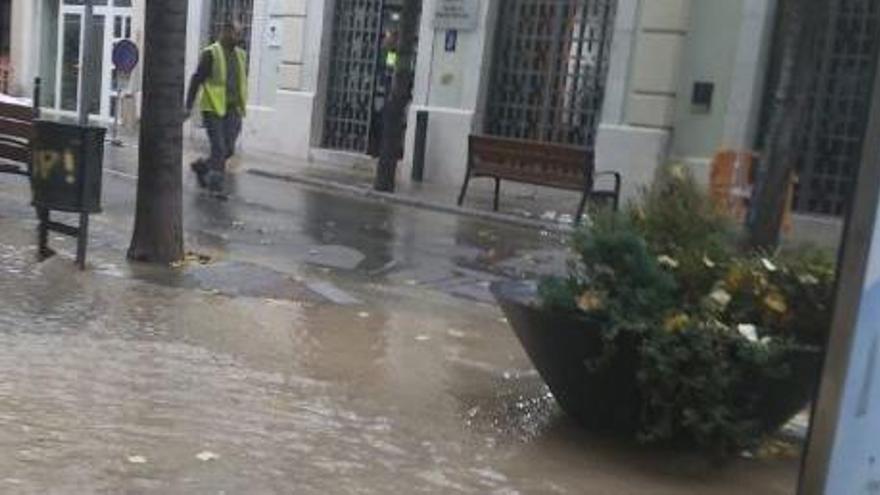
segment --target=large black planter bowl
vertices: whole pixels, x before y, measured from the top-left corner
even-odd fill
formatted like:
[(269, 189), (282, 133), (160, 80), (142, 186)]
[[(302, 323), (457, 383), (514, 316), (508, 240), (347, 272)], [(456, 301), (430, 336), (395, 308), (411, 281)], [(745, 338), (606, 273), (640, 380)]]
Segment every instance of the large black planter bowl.
[[(582, 314), (544, 310), (538, 302), (536, 284), (529, 282), (500, 282), (492, 285), (492, 290), (515, 333), (535, 366), (563, 410), (589, 430), (632, 436), (638, 434), (642, 410), (642, 399), (637, 383), (638, 343), (633, 339), (617, 339), (615, 357), (598, 369), (587, 364), (595, 358), (602, 355), (605, 345), (601, 337), (602, 322), (593, 320)], [(757, 419), (764, 434), (774, 432), (806, 407), (814, 393), (821, 366), (821, 352), (808, 350), (790, 354), (786, 363), (792, 373), (778, 379), (759, 379), (749, 384), (749, 395), (756, 400)]]

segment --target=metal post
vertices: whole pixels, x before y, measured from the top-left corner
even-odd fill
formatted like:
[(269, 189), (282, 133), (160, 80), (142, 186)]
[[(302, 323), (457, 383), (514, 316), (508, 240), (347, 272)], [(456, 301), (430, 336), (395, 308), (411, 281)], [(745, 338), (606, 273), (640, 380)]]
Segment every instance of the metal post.
[(411, 177), (414, 182), (422, 182), (424, 178), (427, 138), (429, 112), (423, 110), (417, 111), (417, 117), (414, 152), (413, 165)]
[(35, 118), (39, 118), (40, 114), (40, 105), (42, 86), (42, 81), (40, 77), (36, 77), (34, 80), (33, 99), (33, 106), (34, 114)]
[(96, 42), (94, 32), (94, 0), (85, 0), (85, 4), (83, 22), (83, 44), (82, 48), (83, 52), (82, 67), (80, 73), (81, 89), (79, 107), (79, 123), (82, 127), (88, 125), (89, 117), (89, 105), (96, 90), (96, 82), (90, 75), (96, 73), (99, 69), (95, 67), (96, 61), (94, 56), (94, 43)]
[(112, 129), (112, 136), (111, 143), (113, 146), (122, 147), (122, 141), (118, 137), (119, 115), (120, 114), (121, 96), (122, 92), (117, 88), (115, 98), (116, 103), (114, 110), (114, 121)]
[[(97, 86), (99, 78), (89, 77), (100, 73), (101, 68), (96, 67), (96, 59), (94, 55), (96, 39), (94, 32), (94, 0), (85, 0), (85, 5), (83, 21), (83, 48), (82, 68), (80, 72), (81, 88), (79, 107), (79, 126), (85, 126), (89, 124), (90, 105), (92, 98), (99, 90)], [(77, 245), (76, 264), (81, 269), (85, 269), (88, 234), (89, 217), (88, 213), (81, 213), (77, 238)], [(80, 164), (81, 167), (87, 164)]]
[[(868, 332), (872, 332), (877, 340), (876, 322), (863, 322), (860, 313), (866, 298), (865, 292), (871, 263), (876, 263), (880, 247), (880, 232), (876, 232), (880, 199), (880, 169), (877, 164), (880, 153), (880, 65), (875, 61), (875, 71), (869, 118), (859, 171), (841, 252), (836, 302), (818, 398), (813, 411), (809, 443), (804, 458), (799, 491), (800, 495), (834, 495), (846, 493), (876, 493), (880, 480), (849, 478), (844, 473), (834, 470), (833, 466), (849, 465), (866, 476), (876, 475), (878, 459), (861, 459), (856, 445), (845, 445), (839, 442), (841, 433), (852, 438), (853, 429), (867, 422), (880, 423), (880, 405), (867, 402), (853, 415), (843, 400), (852, 395), (854, 373), (865, 373), (865, 369), (855, 370), (854, 356), (867, 350), (855, 344), (871, 336)], [(876, 445), (877, 438), (870, 438), (871, 432), (855, 431), (872, 445)], [(854, 491), (831, 491), (846, 484)], [(863, 385), (867, 391), (870, 383), (870, 374)], [(867, 373), (877, 373), (868, 366)]]
[(77, 242), (76, 265), (81, 270), (85, 270), (86, 266), (86, 260), (88, 244), (89, 218), (89, 213), (81, 213), (80, 216)]

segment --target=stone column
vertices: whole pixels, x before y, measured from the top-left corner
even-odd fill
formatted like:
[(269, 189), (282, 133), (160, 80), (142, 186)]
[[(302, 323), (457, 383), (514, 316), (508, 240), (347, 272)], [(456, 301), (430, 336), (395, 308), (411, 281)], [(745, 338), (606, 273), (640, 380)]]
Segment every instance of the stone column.
[(624, 198), (635, 197), (639, 190), (653, 181), (658, 168), (667, 158), (678, 95), (680, 69), (690, 20), (691, 0), (621, 0), (615, 28), (615, 36), (603, 115), (597, 141), (597, 167), (601, 170), (613, 170), (621, 172), (624, 178)]
[(740, 31), (733, 77), (725, 122), (722, 147), (735, 150), (750, 150), (754, 145), (758, 131), (760, 115), (763, 104), (777, 5), (777, 0), (744, 0), (743, 11), (743, 20)]
[(315, 131), (319, 109), (316, 94), (319, 84), (320, 65), (326, 17), (332, 16), (333, 2), (321, 0), (263, 0), (255, 12), (254, 32), (252, 42), (254, 58), (251, 62), (251, 104), (244, 128), (244, 144), (250, 148), (305, 160), (309, 158), (312, 146), (317, 137)]
[(10, 92), (21, 96), (30, 97), (33, 90), (33, 80), (38, 71), (40, 54), (39, 49), (40, 44), (39, 15), (41, 3), (35, 0), (12, 0), (11, 8), (10, 59), (13, 72), (10, 84)]
[(434, 13), (437, 0), (425, 0), (423, 5), (413, 100), (409, 110), (404, 162), (401, 167), (400, 181), (405, 182), (409, 180), (412, 165), (417, 111), (429, 112), (429, 120), (424, 178), (426, 182), (459, 186), (465, 175), (468, 137), (479, 125), (480, 107), (491, 70), (491, 45), (494, 38), (495, 11), (503, 0), (479, 0), (479, 23), (475, 30), (458, 31), (454, 49), (446, 44), (447, 31), (434, 28)]

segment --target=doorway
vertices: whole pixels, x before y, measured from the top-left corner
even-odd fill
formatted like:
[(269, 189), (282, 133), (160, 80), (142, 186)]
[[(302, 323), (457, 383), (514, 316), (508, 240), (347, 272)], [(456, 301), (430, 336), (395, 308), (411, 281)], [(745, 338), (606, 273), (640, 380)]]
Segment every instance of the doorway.
[(490, 135), (580, 146), (594, 148), (604, 95), (617, 2), (613, 0), (505, 0), (505, 6), (500, 12), (496, 28), (494, 58), (487, 108), (485, 132)]
[(400, 27), (402, 6), (402, 0), (337, 0), (335, 9), (332, 48), (329, 61), (329, 79), (324, 112), (324, 125), (321, 146), (330, 149), (377, 156), (381, 140), (383, 111), (390, 95), (393, 76), (397, 61), (395, 46)]
[(117, 42), (124, 39), (131, 39), (133, 11), (130, 0), (108, 0), (98, 1), (94, 7), (94, 22), (93, 29), (96, 42), (94, 46), (94, 56), (100, 71), (95, 74), (83, 75), (81, 69), (85, 53), (83, 47), (84, 32), (83, 28), (85, 9), (82, 0), (63, 0), (58, 15), (56, 64), (55, 68), (54, 89), (46, 88), (54, 93), (53, 108), (63, 113), (78, 113), (80, 97), (83, 85), (83, 77), (97, 78), (96, 85), (101, 90), (87, 102), (89, 113), (93, 116), (105, 119), (112, 119), (117, 111), (116, 92), (119, 88), (120, 82), (112, 63), (112, 51)]

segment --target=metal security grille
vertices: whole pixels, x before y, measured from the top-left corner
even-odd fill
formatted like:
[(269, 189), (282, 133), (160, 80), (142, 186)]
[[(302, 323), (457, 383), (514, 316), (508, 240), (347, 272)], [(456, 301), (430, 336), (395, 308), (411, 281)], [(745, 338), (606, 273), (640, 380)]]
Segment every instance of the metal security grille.
[(601, 111), (617, 0), (506, 0), (500, 11), (497, 28), (492, 77), (487, 108), (486, 132), (491, 135), (593, 147)]
[(335, 9), (333, 38), (325, 114), (323, 138), (323, 147), (364, 153), (368, 150), (373, 114), (373, 105), (382, 30), (384, 0), (337, 0)]
[(795, 193), (795, 210), (799, 212), (839, 216), (845, 213), (858, 169), (867, 122), (872, 78), (880, 31), (880, 0), (838, 0), (829, 21), (829, 29), (821, 42), (822, 56), (817, 68), (816, 83), (809, 96), (809, 115), (800, 131), (799, 140), (798, 181)]
[(246, 52), (250, 53), (250, 49), (253, 18), (253, 0), (212, 0), (211, 7), (211, 16), (208, 35), (210, 40), (217, 40), (221, 30), (224, 25), (231, 22), (235, 22), (239, 24), (242, 30), (242, 46)]

